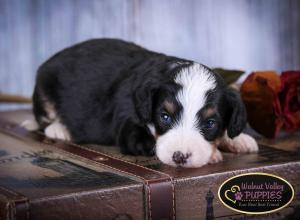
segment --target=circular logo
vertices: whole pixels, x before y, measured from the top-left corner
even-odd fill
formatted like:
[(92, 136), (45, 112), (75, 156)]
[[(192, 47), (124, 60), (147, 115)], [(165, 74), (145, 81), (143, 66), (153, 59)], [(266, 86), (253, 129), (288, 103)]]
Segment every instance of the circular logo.
[(229, 208), (233, 210), (241, 213), (250, 214), (264, 214), (274, 212), (279, 210), (285, 207), (293, 200), (294, 196), (294, 190), (291, 184), (286, 180), (278, 176), (272, 174), (262, 173), (247, 173), (245, 174), (237, 175), (227, 180), (219, 187), (218, 194), (219, 198), (224, 205)]

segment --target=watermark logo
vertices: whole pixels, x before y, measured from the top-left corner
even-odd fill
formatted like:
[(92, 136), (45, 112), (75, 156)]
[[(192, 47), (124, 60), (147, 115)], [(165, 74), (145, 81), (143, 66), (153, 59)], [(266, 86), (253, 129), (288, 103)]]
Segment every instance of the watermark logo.
[(219, 198), (224, 205), (229, 208), (233, 210), (241, 213), (252, 214), (264, 214), (274, 212), (279, 210), (285, 207), (293, 200), (294, 196), (294, 190), (291, 184), (286, 180), (278, 176), (270, 174), (264, 173), (248, 173), (235, 176), (225, 181), (219, 188), (218, 194)]

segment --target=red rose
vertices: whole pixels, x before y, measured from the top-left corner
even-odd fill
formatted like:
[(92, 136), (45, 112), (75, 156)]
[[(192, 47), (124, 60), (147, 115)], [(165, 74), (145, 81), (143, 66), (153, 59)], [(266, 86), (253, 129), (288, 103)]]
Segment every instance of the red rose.
[(241, 87), (241, 95), (246, 107), (248, 115), (248, 120), (251, 127), (259, 133), (267, 137), (272, 138), (277, 135), (281, 128), (284, 128), (288, 131), (292, 131), (300, 127), (300, 71), (291, 71), (285, 72), (280, 76), (274, 72), (270, 71), (266, 72), (255, 72), (249, 75)]
[(297, 129), (300, 125), (300, 71), (287, 71), (282, 73), (281, 78), (282, 87), (281, 91), (279, 95), (280, 101), (283, 109), (282, 110), (285, 117), (285, 121), (284, 125), (287, 130), (293, 130)]

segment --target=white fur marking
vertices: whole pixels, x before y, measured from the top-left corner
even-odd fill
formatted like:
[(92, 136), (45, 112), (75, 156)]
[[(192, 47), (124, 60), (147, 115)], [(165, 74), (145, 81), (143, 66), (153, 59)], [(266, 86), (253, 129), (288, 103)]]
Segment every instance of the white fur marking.
[(45, 129), (45, 132), (46, 136), (51, 138), (65, 140), (70, 141), (71, 139), (70, 135), (66, 127), (58, 121), (56, 120)]
[(232, 152), (237, 153), (247, 153), (256, 152), (258, 151), (258, 147), (257, 143), (254, 138), (246, 134), (242, 133), (232, 139), (228, 137), (227, 133), (226, 131), (221, 144), (221, 145)]
[(47, 96), (45, 95), (43, 91), (39, 91), (40, 93), (41, 99), (43, 103), (43, 108), (47, 114), (47, 117), (43, 117), (42, 120), (45, 122), (49, 123), (57, 119), (57, 116), (54, 104), (48, 100)]
[(148, 123), (150, 124), (147, 124), (147, 126), (149, 129), (151, 133), (155, 138), (156, 134), (156, 130), (153, 124), (152, 123)]
[(54, 121), (57, 117), (56, 111), (53, 104), (51, 102), (47, 101), (45, 101), (44, 104), (44, 109), (47, 113), (47, 116), (49, 120)]
[(21, 127), (22, 127), (29, 131), (34, 131), (39, 129), (39, 126), (35, 119), (30, 119), (26, 120), (21, 123)]
[(213, 152), (209, 162), (211, 164), (217, 163), (222, 161), (223, 159), (223, 157), (221, 153), (218, 149), (215, 149), (215, 152)]
[(204, 106), (206, 99), (206, 93), (207, 91), (215, 88), (216, 86), (215, 80), (205, 68), (199, 64), (195, 64), (190, 67), (184, 69), (175, 77), (175, 82), (182, 86), (182, 90), (180, 90), (176, 97), (178, 101), (182, 104), (183, 108), (183, 114), (180, 122), (183, 127), (190, 129), (194, 127), (197, 120), (196, 115), (199, 110)]
[(208, 163), (210, 159), (213, 152), (213, 148), (211, 144), (205, 140), (201, 134), (195, 130), (185, 130), (183, 127), (178, 129), (171, 129), (165, 134), (157, 138), (156, 153), (157, 157), (164, 163), (174, 166), (176, 166), (172, 159), (174, 152), (179, 151), (185, 154), (191, 154), (187, 161), (188, 162), (182, 166), (187, 167), (199, 167), (204, 165)]
[(213, 146), (207, 141), (204, 138), (196, 127), (197, 117), (197, 112), (204, 106), (206, 99), (206, 93), (207, 91), (215, 88), (216, 84), (214, 78), (210, 76), (210, 74), (204, 67), (199, 64), (193, 64), (192, 66), (182, 69), (175, 78), (175, 82), (181, 85), (182, 89), (178, 93), (176, 97), (183, 107), (182, 117), (176, 126), (163, 135), (158, 137), (156, 147), (156, 153), (159, 159), (163, 162), (170, 165), (176, 165), (172, 160), (174, 152), (179, 151), (185, 154), (192, 154), (187, 160), (187, 163), (182, 166), (187, 167), (198, 167), (208, 163), (213, 153)]

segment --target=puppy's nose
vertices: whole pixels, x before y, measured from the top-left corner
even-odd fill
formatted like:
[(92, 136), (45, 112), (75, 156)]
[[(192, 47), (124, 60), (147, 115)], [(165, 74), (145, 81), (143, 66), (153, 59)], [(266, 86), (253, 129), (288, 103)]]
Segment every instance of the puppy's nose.
[(182, 165), (186, 163), (187, 161), (187, 160), (191, 154), (187, 154), (185, 155), (181, 152), (180, 151), (176, 151), (176, 153), (175, 151), (172, 158), (174, 162), (178, 165)]

